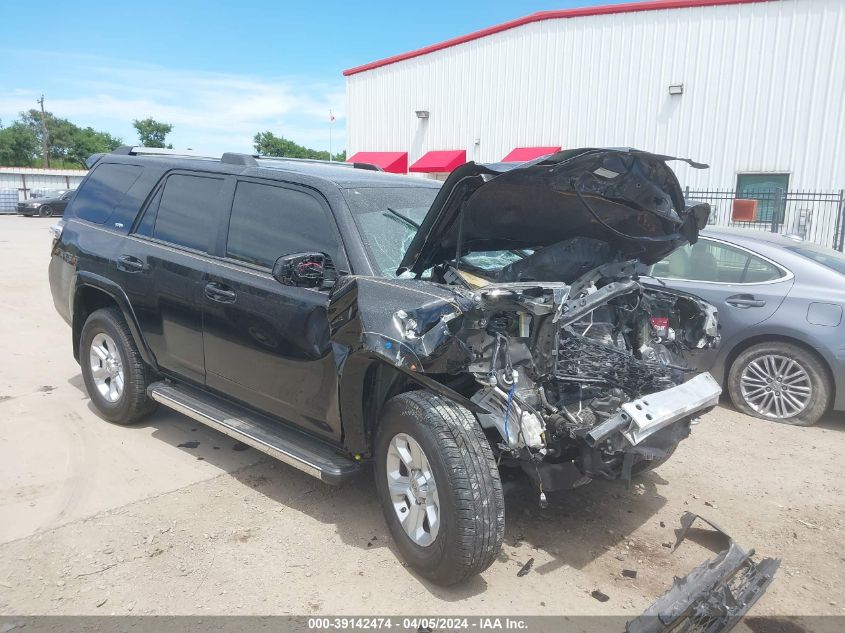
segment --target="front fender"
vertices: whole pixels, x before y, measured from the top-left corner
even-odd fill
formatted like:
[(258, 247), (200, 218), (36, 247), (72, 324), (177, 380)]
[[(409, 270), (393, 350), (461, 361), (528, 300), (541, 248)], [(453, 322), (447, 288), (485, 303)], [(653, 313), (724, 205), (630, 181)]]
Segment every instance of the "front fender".
[(489, 413), (488, 411), (448, 386), (441, 383), (428, 375), (417, 373), (405, 367), (387, 362), (383, 357), (366, 350), (362, 350), (345, 358), (340, 368), (339, 383), (339, 402), (345, 445), (350, 452), (365, 454), (370, 451), (373, 430), (376, 426), (382, 405), (390, 398), (412, 386), (419, 386), (438, 393), (475, 413)]

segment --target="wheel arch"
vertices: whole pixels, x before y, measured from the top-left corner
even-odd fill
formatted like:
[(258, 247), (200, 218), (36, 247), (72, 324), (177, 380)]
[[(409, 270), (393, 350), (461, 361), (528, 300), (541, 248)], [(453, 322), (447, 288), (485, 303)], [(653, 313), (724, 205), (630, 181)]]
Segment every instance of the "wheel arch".
[(416, 373), (404, 368), (393, 365), (370, 353), (350, 356), (344, 363), (339, 385), (340, 409), (345, 445), (350, 452), (358, 454), (369, 454), (382, 409), (388, 400), (402, 393), (420, 389), (429, 389), (468, 409), (474, 413), (483, 409), (452, 388), (425, 374)]
[(723, 387), (727, 388), (730, 372), (733, 365), (738, 356), (751, 347), (758, 344), (776, 342), (789, 343), (806, 351), (820, 362), (827, 376), (831, 390), (831, 403), (836, 402), (836, 383), (835, 376), (828, 360), (811, 345), (801, 339), (781, 334), (761, 334), (744, 339), (735, 345), (728, 353), (725, 359), (723, 378)]
[(79, 361), (80, 336), (84, 325), (89, 315), (99, 308), (116, 307), (120, 310), (143, 359), (150, 366), (156, 369), (155, 359), (143, 338), (135, 316), (128, 299), (122, 289), (112, 281), (89, 273), (79, 273), (72, 303), (72, 341), (74, 358)]

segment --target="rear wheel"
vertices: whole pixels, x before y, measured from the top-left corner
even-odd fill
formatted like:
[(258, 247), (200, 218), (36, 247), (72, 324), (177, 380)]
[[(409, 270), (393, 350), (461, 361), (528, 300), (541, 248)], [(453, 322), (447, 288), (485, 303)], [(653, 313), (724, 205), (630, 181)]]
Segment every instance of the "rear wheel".
[(143, 361), (121, 313), (117, 308), (103, 308), (92, 313), (86, 321), (81, 333), (80, 350), (80, 362), (84, 381), (91, 400), (101, 417), (119, 424), (130, 424), (137, 421), (155, 409), (156, 405), (146, 394), (146, 389), (152, 380), (152, 373)]
[(768, 420), (802, 426), (810, 426), (816, 423), (829, 407), (832, 393), (832, 385), (825, 367), (817, 357), (799, 346), (788, 343), (763, 343), (752, 346), (740, 354), (732, 364), (728, 377), (728, 388), (733, 403), (743, 413)]
[(374, 453), (376, 484), (386, 521), (397, 547), (409, 565), (422, 575), (439, 584), (451, 585), (483, 571), (493, 562), (500, 549), (504, 533), (504, 500), (500, 478), (490, 444), (474, 416), (466, 409), (433, 392), (415, 391), (396, 396), (385, 405), (376, 440)]

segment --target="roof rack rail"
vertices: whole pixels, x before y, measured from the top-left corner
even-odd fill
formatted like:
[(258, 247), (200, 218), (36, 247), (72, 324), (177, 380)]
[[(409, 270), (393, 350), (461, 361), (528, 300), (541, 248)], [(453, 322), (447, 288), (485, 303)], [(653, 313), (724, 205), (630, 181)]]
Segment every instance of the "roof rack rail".
[(220, 156), (211, 156), (187, 150), (179, 150), (164, 148), (155, 148), (140, 146), (121, 146), (111, 152), (112, 154), (123, 155), (142, 155), (165, 156), (195, 158), (219, 160)]
[(120, 146), (110, 153), (116, 155), (136, 155), (165, 156), (214, 160), (218, 160), (222, 163), (252, 167), (260, 167), (259, 161), (297, 162), (306, 163), (323, 164), (354, 169), (360, 169), (374, 171), (384, 171), (382, 167), (371, 163), (336, 161), (303, 158), (264, 156), (251, 154), (230, 152), (223, 153), (222, 156), (211, 156), (189, 151), (161, 148), (152, 148), (141, 146)]
[(377, 165), (369, 163), (363, 163), (359, 162), (351, 163), (343, 161), (332, 161), (321, 159), (298, 158), (288, 157), (262, 156), (255, 156), (259, 160), (295, 162), (322, 164), (340, 167), (369, 170), (374, 171), (384, 171), (381, 167)]

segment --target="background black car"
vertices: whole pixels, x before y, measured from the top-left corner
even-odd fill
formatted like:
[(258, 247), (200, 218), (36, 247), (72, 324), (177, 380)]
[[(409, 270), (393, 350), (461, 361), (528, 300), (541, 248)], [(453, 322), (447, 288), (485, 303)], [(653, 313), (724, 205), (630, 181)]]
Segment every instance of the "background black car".
[(26, 217), (37, 216), (42, 217), (61, 216), (74, 193), (74, 190), (69, 190), (62, 193), (57, 197), (33, 198), (27, 201), (18, 203), (17, 208), (17, 213)]

